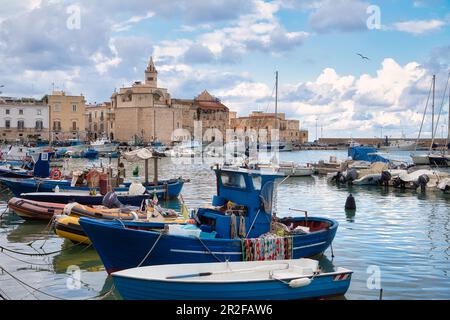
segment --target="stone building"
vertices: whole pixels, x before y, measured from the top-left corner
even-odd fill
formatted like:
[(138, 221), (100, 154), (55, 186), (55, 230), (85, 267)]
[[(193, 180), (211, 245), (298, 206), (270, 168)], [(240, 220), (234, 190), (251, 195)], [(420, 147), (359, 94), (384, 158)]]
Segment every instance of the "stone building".
[(48, 108), (43, 100), (37, 100), (33, 98), (22, 98), (0, 97), (0, 140), (4, 140), (12, 142), (17, 141), (24, 142), (33, 141), (48, 140), (49, 134)]
[(55, 91), (50, 95), (46, 95), (43, 99), (44, 103), (48, 105), (50, 130), (50, 140), (52, 141), (72, 139), (76, 139), (85, 140), (86, 136), (85, 125), (85, 106), (86, 102), (83, 95), (75, 96), (66, 95), (65, 91)]
[[(213, 141), (216, 137), (207, 129), (218, 128), (224, 135), (228, 125), (228, 108), (221, 103), (218, 99), (209, 94), (206, 90), (194, 99), (172, 99), (167, 89), (158, 87), (158, 73), (151, 57), (144, 74), (144, 83), (137, 81), (130, 87), (121, 88), (118, 92), (113, 93), (111, 100), (111, 112), (114, 119), (110, 133), (114, 136), (115, 140), (124, 141), (140, 140), (144, 142), (159, 141), (168, 144), (174, 141), (180, 141), (185, 139), (189, 136), (194, 138), (194, 121), (202, 121), (204, 140)], [(185, 129), (183, 134), (180, 129)]]
[(115, 121), (112, 131), (114, 138), (121, 141), (129, 141), (137, 138), (146, 142), (154, 141), (158, 140), (164, 143), (168, 143), (172, 140), (171, 135), (174, 130), (182, 127), (182, 120), (183, 114), (181, 109), (172, 107), (171, 102), (171, 97), (167, 89), (157, 87), (157, 71), (151, 58), (145, 71), (145, 78), (144, 83), (137, 81), (130, 87), (125, 87), (114, 93), (111, 98), (111, 106)]
[(274, 113), (252, 112), (248, 117), (234, 117), (230, 118), (230, 128), (236, 131), (239, 129), (245, 132), (249, 130), (256, 130), (257, 132), (261, 129), (267, 130), (267, 139), (271, 141), (271, 130), (279, 128), (279, 135), (280, 141), (294, 144), (302, 144), (308, 141), (308, 130), (300, 130), (300, 124), (299, 120), (294, 120), (286, 119), (284, 113), (278, 113), (276, 117)]
[(90, 104), (86, 106), (86, 118), (85, 122), (86, 124), (87, 140), (95, 140), (104, 137), (110, 139), (114, 139), (114, 135), (112, 134), (113, 122), (113, 115), (110, 102), (106, 102), (99, 104)]
[(205, 90), (194, 99), (172, 99), (172, 103), (173, 107), (182, 109), (183, 113), (182, 124), (183, 128), (189, 131), (192, 137), (194, 136), (194, 125), (195, 121), (200, 121), (202, 128), (202, 136), (204, 142), (211, 142), (217, 140), (215, 129), (219, 130), (222, 137), (223, 142), (226, 138), (226, 130), (228, 129), (229, 121), (229, 108), (222, 104), (219, 99), (211, 95), (208, 91)]

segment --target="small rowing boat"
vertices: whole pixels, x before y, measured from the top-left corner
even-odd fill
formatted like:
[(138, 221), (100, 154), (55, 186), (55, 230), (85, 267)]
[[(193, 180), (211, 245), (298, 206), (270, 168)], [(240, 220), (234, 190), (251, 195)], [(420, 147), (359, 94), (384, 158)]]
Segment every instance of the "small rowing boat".
[(332, 272), (321, 272), (317, 260), (307, 259), (290, 259), (292, 260), (236, 262), (205, 263), (151, 266), (129, 269), (113, 273), (112, 277), (116, 287), (124, 299), (133, 300), (227, 300), (287, 300), (308, 299), (342, 295), (348, 290), (351, 281), (352, 271), (344, 268), (338, 268)]

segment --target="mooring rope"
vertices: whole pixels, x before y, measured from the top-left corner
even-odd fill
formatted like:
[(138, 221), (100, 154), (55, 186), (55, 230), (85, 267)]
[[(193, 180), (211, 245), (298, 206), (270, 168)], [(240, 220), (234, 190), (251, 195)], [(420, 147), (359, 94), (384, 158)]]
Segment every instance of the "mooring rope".
[(217, 255), (213, 254), (215, 253), (211, 251), (201, 239), (202, 238), (198, 237), (197, 238), (207, 251), (210, 254), (219, 262), (224, 262), (218, 258)]
[(45, 292), (28, 284), (22, 280), (18, 278), (11, 273), (6, 270), (3, 266), (0, 266), (0, 269), (7, 274), (12, 278), (21, 284), (29, 288), (46, 296), (59, 300), (66, 300), (68, 299), (61, 298)]
[(46, 253), (31, 253), (18, 251), (6, 248), (7, 247), (1, 246), (0, 247), (0, 252), (6, 251), (9, 252), (21, 255), (30, 256), (30, 257), (37, 256), (48, 256), (59, 253), (65, 251), (69, 250), (75, 247), (83, 244), (83, 242), (78, 242), (80, 243), (73, 244), (72, 246), (59, 250)]
[(160, 232), (160, 233), (157, 239), (153, 245), (144, 258), (138, 265), (137, 267), (141, 267), (141, 266), (151, 253), (156, 246), (156, 245), (159, 241), (163, 234), (163, 232)]

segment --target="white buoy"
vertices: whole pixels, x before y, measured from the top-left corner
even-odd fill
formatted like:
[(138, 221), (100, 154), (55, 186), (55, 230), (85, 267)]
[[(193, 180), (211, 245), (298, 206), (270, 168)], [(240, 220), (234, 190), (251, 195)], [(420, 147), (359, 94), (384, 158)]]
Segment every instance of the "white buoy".
[(289, 282), (289, 286), (292, 288), (297, 288), (309, 285), (311, 283), (311, 279), (307, 278), (301, 278), (297, 279), (294, 279)]

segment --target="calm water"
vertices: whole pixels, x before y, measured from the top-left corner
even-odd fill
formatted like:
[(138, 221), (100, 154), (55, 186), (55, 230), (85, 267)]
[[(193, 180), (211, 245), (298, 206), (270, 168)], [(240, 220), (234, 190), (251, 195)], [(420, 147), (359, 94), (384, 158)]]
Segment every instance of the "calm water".
[[(351, 287), (344, 298), (351, 299), (378, 299), (379, 291), (367, 287), (368, 268), (379, 267), (384, 299), (450, 299), (450, 196), (435, 192), (424, 194), (408, 191), (387, 190), (377, 187), (339, 187), (328, 185), (324, 177), (291, 178), (279, 186), (277, 200), (278, 215), (296, 215), (288, 208), (306, 209), (310, 215), (324, 216), (336, 219), (340, 224), (333, 246), (334, 259), (329, 248), (319, 260), (323, 268), (330, 270), (335, 266), (348, 267), (354, 271)], [(46, 223), (25, 222), (10, 212), (5, 214), (0, 222), (0, 245), (15, 250), (25, 252), (51, 252), (65, 249), (61, 252), (45, 257), (30, 257), (0, 252), (0, 266), (34, 287), (58, 297), (72, 299), (85, 299), (94, 298), (109, 291), (112, 285), (94, 249), (76, 246), (55, 236)], [(191, 179), (183, 188), (183, 197), (190, 208), (209, 203), (215, 191), (215, 180), (209, 165), (193, 164), (180, 166), (172, 163), (170, 159), (163, 159), (160, 164), (160, 178), (179, 176)], [(43, 299), (47, 297), (19, 284), (4, 272), (0, 277), (0, 294), (9, 298), (22, 299)], [(334, 155), (341, 159), (346, 157), (346, 151), (302, 151), (281, 154), (282, 159), (303, 162), (313, 162)], [(72, 281), (67, 272), (72, 265), (81, 268), (81, 288), (69, 289)], [(356, 197), (357, 210), (353, 213), (346, 213), (344, 209), (345, 199), (350, 192)], [(86, 161), (78, 159), (70, 162), (70, 169), (86, 167)], [(7, 201), (11, 195), (3, 190), (0, 200)], [(400, 154), (395, 157), (407, 160), (407, 153)], [(128, 165), (127, 176), (134, 169), (135, 165)], [(176, 208), (180, 204), (176, 201), (166, 205)], [(0, 214), (6, 209), (3, 203), (0, 207)], [(113, 299), (118, 295), (112, 294), (106, 298)], [(144, 173), (142, 164), (139, 173)]]

